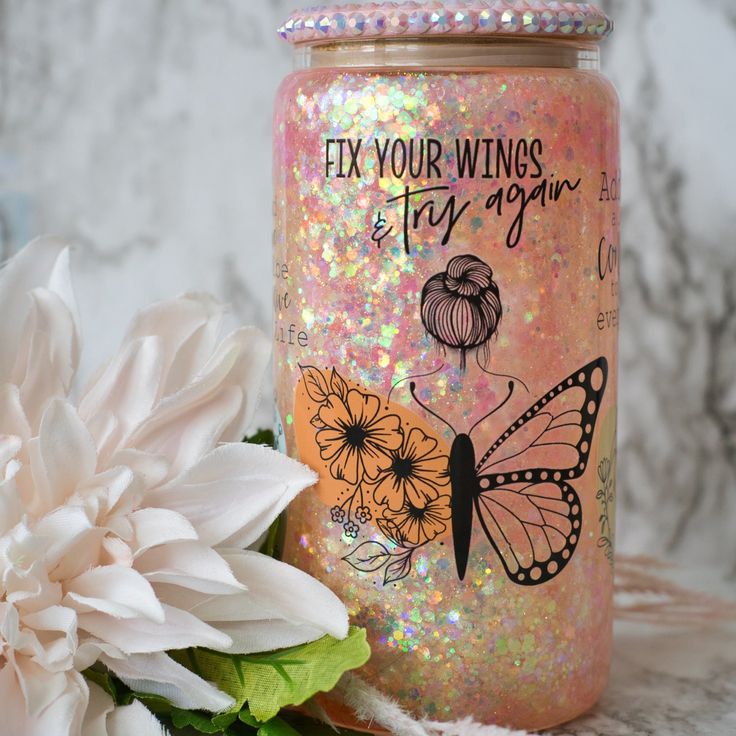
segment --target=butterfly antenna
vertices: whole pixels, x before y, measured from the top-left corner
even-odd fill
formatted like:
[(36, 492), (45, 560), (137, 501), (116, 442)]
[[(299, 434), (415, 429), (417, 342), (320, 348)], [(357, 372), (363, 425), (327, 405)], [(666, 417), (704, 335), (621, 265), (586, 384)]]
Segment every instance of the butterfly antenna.
[(515, 376), (508, 374), (498, 373), (490, 371), (483, 366), (478, 355), (476, 353), (476, 360), (480, 369), (485, 373), (492, 376), (497, 377), (512, 379), (519, 384), (529, 393), (529, 389), (525, 382)]
[(436, 374), (444, 367), (445, 363), (443, 362), (439, 367), (432, 371), (426, 373), (407, 376), (399, 380), (395, 383), (392, 386), (387, 397), (390, 402), (391, 396), (394, 390), (402, 383), (408, 380), (413, 379), (428, 377)]
[(509, 381), (508, 386), (508, 393), (504, 400), (487, 414), (473, 424), (468, 433), (469, 435), (483, 422), (492, 415), (499, 410), (508, 402), (512, 395), (514, 390), (515, 385), (513, 381)]
[(416, 385), (413, 380), (410, 384), (410, 390), (412, 396), (416, 402), (420, 406), (428, 413), (443, 423), (452, 431), (453, 435), (457, 436), (457, 432), (445, 419), (435, 412), (429, 408), (419, 400), (415, 393)]

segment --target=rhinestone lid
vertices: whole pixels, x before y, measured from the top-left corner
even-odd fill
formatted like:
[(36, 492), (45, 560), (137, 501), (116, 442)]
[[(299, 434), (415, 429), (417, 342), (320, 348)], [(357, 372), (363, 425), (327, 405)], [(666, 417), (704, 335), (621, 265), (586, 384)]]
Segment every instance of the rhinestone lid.
[(294, 12), (278, 30), (281, 37), (293, 44), (316, 44), (339, 39), (350, 40), (444, 35), (493, 36), (581, 37), (589, 40), (599, 40), (606, 37), (613, 29), (613, 23), (600, 8), (592, 4), (579, 2), (559, 2), (555, 0), (451, 0), (444, 2), (437, 0), (422, 2), (376, 2), (315, 6)]

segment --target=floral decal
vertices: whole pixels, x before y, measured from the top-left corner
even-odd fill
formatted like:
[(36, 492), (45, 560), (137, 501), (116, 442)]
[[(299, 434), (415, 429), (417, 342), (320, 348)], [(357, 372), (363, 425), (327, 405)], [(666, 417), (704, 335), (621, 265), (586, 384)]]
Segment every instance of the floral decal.
[(372, 489), (376, 503), (387, 505), (392, 512), (400, 512), (407, 502), (417, 508), (421, 508), (438, 497), (441, 488), (448, 485), (449, 481), (447, 456), (441, 455), (437, 449), (437, 440), (427, 435), (420, 428), (412, 428), (406, 435), (400, 446), (393, 450), (378, 463), (376, 475), (367, 483)]
[(374, 475), (381, 464), (385, 462), (389, 453), (396, 450), (401, 443), (400, 418), (395, 415), (381, 415), (380, 410), (380, 401), (378, 397), (350, 389), (344, 397), (329, 393), (325, 404), (320, 408), (317, 418), (322, 428), (317, 432), (316, 437), (322, 459), (329, 463), (330, 471), (334, 479), (356, 484), (362, 477)]
[(401, 417), (383, 404), (377, 395), (350, 387), (335, 369), (324, 371), (312, 366), (300, 366), (305, 391), (314, 404), (310, 412), (310, 422), (316, 430), (314, 437), (322, 459), (333, 480), (346, 484), (344, 497), (329, 509), (330, 521), (340, 525), (342, 535), (346, 542), (352, 543), (365, 525), (372, 523), (371, 539), (362, 542), (342, 559), (361, 572), (383, 571), (383, 584), (396, 582), (411, 574), (413, 556), (416, 550), (446, 532), (451, 517), (449, 487), (448, 456), (440, 451), (437, 440), (416, 427), (402, 426)]
[(406, 499), (400, 510), (395, 512), (390, 509), (385, 510), (383, 518), (378, 520), (379, 527), (389, 539), (398, 545), (408, 547), (418, 547), (434, 539), (445, 531), (451, 515), (450, 504), (450, 497), (446, 495), (438, 496), (434, 499), (426, 501), (424, 505), (417, 506)]
[(599, 485), (596, 495), (599, 506), (599, 515), (598, 519), (600, 532), (597, 545), (603, 552), (609, 563), (613, 566), (614, 560), (615, 528), (616, 465), (617, 446), (616, 415), (615, 409), (606, 419), (603, 425), (601, 433), (601, 444), (607, 447), (606, 455), (598, 462), (597, 471)]

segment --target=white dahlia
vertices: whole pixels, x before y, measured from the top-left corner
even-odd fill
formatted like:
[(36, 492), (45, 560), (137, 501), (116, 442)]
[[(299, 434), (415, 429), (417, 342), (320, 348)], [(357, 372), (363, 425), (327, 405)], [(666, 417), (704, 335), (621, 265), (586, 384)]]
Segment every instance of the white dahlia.
[(242, 328), (217, 341), (223, 310), (210, 296), (190, 295), (154, 305), (136, 317), (117, 352), (73, 401), (70, 396), (80, 351), (77, 312), (70, 283), (68, 252), (58, 240), (35, 240), (0, 271), (0, 701), (4, 736), (101, 736), (161, 734), (161, 726), (140, 703), (117, 709), (103, 690), (79, 674), (99, 660), (134, 690), (163, 695), (180, 708), (221, 711), (233, 704), (229, 697), (171, 659), (165, 651), (195, 646), (240, 653), (269, 650), (310, 641), (327, 633), (342, 639), (347, 633), (347, 614), (341, 602), (326, 588), (303, 572), (246, 548), (258, 540), (294, 496), (316, 480), (312, 471), (269, 449), (240, 442), (251, 419), (269, 351), (265, 337), (255, 329)]

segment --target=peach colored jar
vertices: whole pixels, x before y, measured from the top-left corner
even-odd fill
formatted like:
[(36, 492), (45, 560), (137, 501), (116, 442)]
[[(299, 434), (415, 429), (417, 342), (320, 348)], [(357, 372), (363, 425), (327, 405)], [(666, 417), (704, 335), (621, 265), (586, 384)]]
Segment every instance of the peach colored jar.
[(279, 447), (317, 470), (321, 481), (290, 506), (283, 557), (324, 581), (348, 604), (354, 623), (367, 627), (374, 655), (360, 675), (416, 714), (446, 721), (471, 716), (478, 721), (536, 730), (569, 720), (591, 707), (606, 686), (611, 650), (615, 474), (620, 171), (616, 93), (599, 72), (599, 44), (612, 25), (595, 6), (574, 2), (472, 2), (350, 5), (295, 13), (280, 31), (296, 47), (296, 69), (279, 88), (274, 127), (275, 234), (274, 261), (276, 423)]

